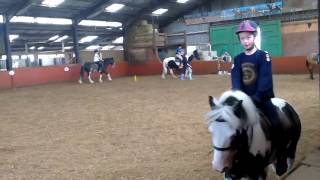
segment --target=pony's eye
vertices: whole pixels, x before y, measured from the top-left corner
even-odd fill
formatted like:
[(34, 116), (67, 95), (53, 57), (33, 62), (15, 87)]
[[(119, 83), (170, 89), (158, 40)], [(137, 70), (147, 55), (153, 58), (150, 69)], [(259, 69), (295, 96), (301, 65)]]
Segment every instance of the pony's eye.
[(214, 120), (217, 122), (227, 122), (223, 119), (218, 119)]

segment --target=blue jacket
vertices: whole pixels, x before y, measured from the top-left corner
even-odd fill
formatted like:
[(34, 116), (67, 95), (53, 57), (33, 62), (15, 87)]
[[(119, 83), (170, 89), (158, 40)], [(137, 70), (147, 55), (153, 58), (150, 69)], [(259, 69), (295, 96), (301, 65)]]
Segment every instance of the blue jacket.
[(182, 48), (178, 47), (176, 50), (176, 54), (180, 54), (182, 52)]
[(250, 55), (246, 55), (244, 52), (235, 57), (233, 67), (231, 73), (232, 85), (232, 89), (241, 90), (243, 91), (251, 97), (255, 103), (259, 103), (267, 101), (274, 97), (273, 87), (272, 72), (272, 67), (271, 60), (267, 52), (261, 50), (257, 50), (254, 54)]

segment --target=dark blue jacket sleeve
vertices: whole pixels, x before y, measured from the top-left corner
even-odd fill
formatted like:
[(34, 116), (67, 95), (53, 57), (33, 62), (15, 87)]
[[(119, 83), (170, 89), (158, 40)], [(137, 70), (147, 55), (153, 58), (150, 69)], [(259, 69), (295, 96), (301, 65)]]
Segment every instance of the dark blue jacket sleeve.
[(258, 80), (257, 78), (258, 85), (256, 93), (251, 97), (255, 100), (255, 101), (260, 102), (265, 99), (273, 96), (273, 89), (272, 70), (272, 65), (271, 60), (268, 53), (262, 53), (260, 57), (259, 56), (259, 61)]
[(231, 73), (232, 89), (235, 90), (241, 90), (242, 86), (242, 74), (241, 63), (239, 62), (240, 60), (237, 55), (237, 57), (234, 60), (233, 69), (232, 67)]

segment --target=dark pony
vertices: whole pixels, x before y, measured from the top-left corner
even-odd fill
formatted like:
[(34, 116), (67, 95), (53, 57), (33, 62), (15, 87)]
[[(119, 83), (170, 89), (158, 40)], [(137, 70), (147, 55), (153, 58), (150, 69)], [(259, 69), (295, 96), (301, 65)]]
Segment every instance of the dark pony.
[(198, 52), (198, 50), (194, 50), (192, 55), (188, 58), (188, 64), (191, 64), (193, 59), (200, 60), (200, 56)]
[(317, 53), (312, 53), (308, 55), (306, 61), (306, 66), (308, 70), (310, 75), (310, 79), (312, 80), (314, 79), (313, 72), (316, 67), (317, 63), (318, 55)]
[[(82, 84), (83, 82), (84, 74), (87, 73), (88, 79), (90, 83), (94, 83), (94, 82), (91, 77), (92, 72), (97, 71), (98, 71), (99, 68), (97, 64), (93, 62), (86, 62), (81, 66), (80, 75), (79, 83)], [(109, 65), (113, 67), (115, 67), (115, 63), (113, 58), (112, 57), (110, 58), (104, 58), (103, 61), (102, 66), (99, 72), (100, 72), (99, 82), (103, 82), (102, 78), (103, 74), (106, 74), (108, 78), (108, 80), (112, 80), (111, 76), (107, 69)]]

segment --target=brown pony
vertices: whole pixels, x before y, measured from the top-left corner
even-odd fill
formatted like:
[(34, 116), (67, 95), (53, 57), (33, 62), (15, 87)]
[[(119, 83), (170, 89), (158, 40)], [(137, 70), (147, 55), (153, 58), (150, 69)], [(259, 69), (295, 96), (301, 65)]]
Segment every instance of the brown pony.
[(318, 59), (317, 55), (319, 54), (315, 53), (312, 53), (308, 55), (306, 61), (306, 66), (310, 74), (310, 79), (314, 80), (312, 79), (314, 79), (313, 74), (314, 69), (316, 68), (317, 62), (317, 57)]

